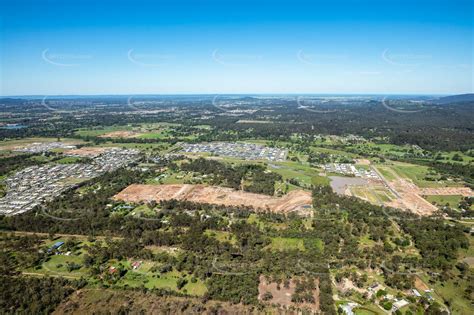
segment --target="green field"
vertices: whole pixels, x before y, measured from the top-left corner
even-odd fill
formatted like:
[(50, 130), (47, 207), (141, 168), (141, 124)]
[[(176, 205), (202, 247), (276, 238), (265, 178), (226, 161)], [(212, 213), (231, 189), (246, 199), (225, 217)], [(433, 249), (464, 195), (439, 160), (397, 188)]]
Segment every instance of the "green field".
[[(377, 168), (388, 181), (396, 180), (396, 176), (407, 179), (411, 180), (414, 184), (421, 188), (434, 188), (439, 187), (460, 186), (461, 184), (456, 182), (444, 181), (439, 180), (439, 175), (434, 173), (430, 173), (429, 167), (425, 166), (405, 163), (397, 162), (392, 163), (394, 164), (386, 164), (382, 166), (377, 166)], [(435, 180), (426, 180), (427, 176), (432, 178)], [(390, 173), (391, 169), (394, 173)]]
[[(153, 273), (149, 270), (153, 263), (145, 263), (137, 270), (129, 270), (124, 277), (119, 280), (118, 285), (133, 287), (140, 287), (143, 283), (146, 288), (159, 288), (182, 292), (186, 292), (191, 295), (196, 296), (203, 296), (207, 291), (205, 284), (200, 280), (196, 279), (196, 282), (193, 283), (190, 276), (174, 270), (166, 273)], [(181, 278), (187, 279), (187, 283), (180, 291), (177, 286), (177, 281)]]
[(151, 209), (147, 206), (149, 205), (143, 204), (145, 205), (141, 205), (132, 210), (130, 214), (136, 215), (144, 215), (151, 216), (156, 215), (156, 211), (153, 209)]
[[(80, 129), (75, 133), (79, 136), (87, 136), (94, 137), (101, 136), (108, 133), (116, 131), (134, 131), (138, 133), (137, 138), (144, 139), (167, 139), (173, 137), (173, 133), (174, 127), (180, 126), (179, 124), (165, 123), (156, 123), (154, 124), (128, 125), (109, 126), (105, 127), (99, 127), (92, 129)], [(190, 140), (196, 137), (193, 135), (187, 135), (189, 136), (176, 137), (183, 140)], [(206, 129), (201, 128), (202, 131)]]
[(329, 178), (318, 175), (318, 171), (306, 164), (301, 164), (297, 162), (292, 162), (288, 161), (284, 162), (269, 163), (269, 169), (274, 172), (280, 174), (283, 178), (283, 180), (290, 179), (296, 179), (299, 183), (309, 187), (311, 185), (319, 184), (320, 185), (329, 185)]
[(66, 265), (68, 263), (76, 263), (82, 265), (82, 256), (75, 256), (55, 255), (50, 258), (47, 262), (43, 263), (42, 268), (44, 270), (45, 274), (49, 274), (65, 276), (79, 277), (87, 275), (88, 269), (82, 266), (80, 269), (69, 272)]
[(467, 285), (467, 281), (458, 281), (450, 280), (446, 280), (442, 284), (438, 282), (434, 287), (436, 293), (442, 296), (444, 300), (450, 301), (450, 309), (453, 314), (472, 314), (472, 306), (468, 300), (463, 297), (462, 293), (466, 289)]
[(390, 201), (396, 197), (387, 189), (384, 186), (378, 185), (373, 187), (369, 186), (354, 186), (350, 187), (350, 190), (353, 195), (357, 197), (368, 201), (373, 204), (382, 204)]
[(383, 165), (377, 165), (376, 168), (386, 180), (391, 181), (396, 180), (397, 177), (393, 173), (389, 166)]
[(169, 138), (169, 134), (164, 131), (159, 131), (157, 132), (152, 132), (139, 135), (138, 138), (143, 139), (165, 139)]
[(361, 307), (356, 308), (353, 310), (356, 315), (371, 315), (384, 314), (381, 310), (376, 307), (361, 306)]
[(282, 251), (287, 250), (298, 249), (296, 250), (304, 251), (305, 250), (304, 243), (303, 239), (295, 238), (273, 237), (275, 238), (271, 238), (271, 244), (269, 245), (272, 250)]
[(267, 228), (271, 228), (275, 229), (280, 230), (288, 228), (288, 224), (284, 222), (279, 223), (273, 222), (267, 222), (260, 219), (257, 214), (253, 213), (252, 212), (247, 219), (247, 223), (251, 224), (255, 224), (262, 230)]
[[(444, 159), (437, 161), (443, 162), (456, 163), (460, 163), (466, 165), (467, 165), (473, 162), (474, 161), (474, 157), (472, 157), (463, 153), (464, 152), (456, 151), (452, 151), (450, 152), (441, 152), (439, 153)], [(456, 155), (456, 154), (461, 157), (462, 161), (452, 160), (453, 156)]]
[[(61, 276), (69, 278), (79, 278), (88, 275), (89, 269), (83, 266), (83, 254), (82, 246), (90, 243), (86, 241), (82, 241), (78, 246), (79, 249), (68, 256), (64, 255), (64, 250), (62, 255), (52, 255), (48, 257), (46, 261), (42, 264), (40, 268), (29, 268), (23, 271), (26, 273), (35, 274), (40, 274), (52, 276)], [(44, 245), (47, 249), (55, 243), (59, 241), (67, 241), (64, 239), (56, 239), (52, 241), (50, 240), (45, 240)], [(67, 266), (68, 263), (74, 263), (82, 266), (78, 270), (68, 271)]]
[(90, 129), (89, 128), (85, 129), (80, 129), (76, 131), (76, 134), (80, 136), (86, 136), (95, 137), (103, 135), (111, 132), (118, 131), (129, 131), (133, 130), (132, 126), (126, 125), (122, 125), (120, 126), (115, 126), (101, 127)]
[(428, 167), (416, 165), (404, 164), (400, 164), (398, 163), (390, 167), (400, 176), (411, 179), (418, 187), (435, 187), (439, 186), (437, 183), (433, 182), (434, 183), (428, 182), (423, 178), (428, 174)]
[(436, 203), (439, 206), (443, 206), (447, 205), (452, 208), (458, 208), (459, 202), (462, 200), (463, 196), (459, 195), (430, 195), (425, 197), (426, 200), (432, 203)]

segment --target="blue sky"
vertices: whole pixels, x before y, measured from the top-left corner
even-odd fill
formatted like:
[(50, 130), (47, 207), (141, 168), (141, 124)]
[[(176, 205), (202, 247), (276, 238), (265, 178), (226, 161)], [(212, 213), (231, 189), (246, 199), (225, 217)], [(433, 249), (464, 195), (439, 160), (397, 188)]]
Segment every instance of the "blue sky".
[(180, 1), (79, 1), (75, 0), (47, 1), (2, 0), (0, 6), (0, 80), (0, 95), (118, 94), (241, 93), (354, 93), (403, 94), (444, 94), (473, 92), (473, 1), (454, 0), (408, 1), (403, 0), (263, 1)]

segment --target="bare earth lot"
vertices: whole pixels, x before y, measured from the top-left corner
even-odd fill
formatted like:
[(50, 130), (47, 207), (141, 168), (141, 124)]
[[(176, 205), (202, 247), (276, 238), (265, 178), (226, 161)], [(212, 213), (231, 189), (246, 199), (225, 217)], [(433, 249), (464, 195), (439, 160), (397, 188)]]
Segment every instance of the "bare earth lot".
[(266, 210), (283, 213), (297, 212), (304, 215), (311, 215), (312, 196), (310, 192), (299, 190), (292, 191), (283, 197), (275, 197), (235, 190), (228, 188), (213, 186), (183, 184), (167, 185), (152, 185), (134, 184), (129, 186), (117, 194), (113, 199), (136, 203), (151, 201), (153, 200), (157, 201), (174, 199), (179, 200), (185, 200), (200, 203), (205, 203), (232, 206), (242, 206), (252, 207), (256, 210), (262, 211)]
[(291, 306), (297, 306), (301, 308), (308, 308), (314, 311), (319, 311), (319, 292), (318, 279), (315, 280), (316, 284), (316, 288), (313, 292), (312, 291), (315, 303), (313, 304), (309, 303), (297, 304), (292, 301), (292, 296), (296, 288), (296, 284), (294, 280), (290, 280), (288, 288), (286, 288), (281, 282), (279, 289), (276, 282), (271, 282), (267, 280), (264, 276), (260, 276), (258, 290), (259, 291), (258, 300), (263, 301), (264, 294), (269, 291), (272, 295), (272, 298), (266, 302), (269, 304), (278, 304), (288, 309)]
[[(366, 179), (357, 177), (329, 176), (331, 180), (331, 186), (336, 193), (357, 197), (377, 205), (383, 205), (410, 211), (419, 215), (426, 216), (431, 215), (438, 211), (438, 207), (434, 205), (422, 196), (474, 196), (473, 191), (467, 187), (419, 187), (414, 180), (404, 175), (400, 175), (389, 166), (377, 167), (372, 166), (371, 169), (378, 173), (379, 178), (373, 179)], [(359, 164), (370, 163), (370, 161), (357, 160)]]
[(420, 215), (431, 215), (439, 209), (421, 196), (426, 195), (455, 195), (472, 196), (473, 194), (472, 189), (465, 187), (452, 187), (430, 188), (419, 188), (414, 182), (408, 178), (402, 177), (391, 169), (387, 169), (393, 179), (389, 179), (386, 177), (382, 176), (387, 186), (392, 191), (396, 192), (397, 198), (389, 202), (385, 203), (388, 206), (409, 210)]
[(420, 292), (425, 292), (425, 291), (430, 289), (417, 275), (415, 278), (415, 282), (414, 284), (416, 289)]
[(394, 181), (389, 181), (388, 184), (393, 190), (397, 191), (400, 198), (394, 200), (386, 204), (387, 205), (398, 208), (410, 210), (415, 213), (421, 215), (430, 215), (437, 211), (437, 207), (433, 205), (421, 196), (420, 187), (419, 189), (416, 185), (409, 181), (400, 177)]

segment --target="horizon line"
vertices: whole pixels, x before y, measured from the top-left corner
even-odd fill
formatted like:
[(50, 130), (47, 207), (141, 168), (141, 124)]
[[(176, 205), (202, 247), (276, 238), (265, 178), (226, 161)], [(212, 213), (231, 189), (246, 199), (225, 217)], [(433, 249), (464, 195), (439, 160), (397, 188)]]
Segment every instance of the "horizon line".
[(218, 95), (239, 96), (243, 95), (252, 96), (299, 96), (303, 95), (344, 96), (446, 96), (459, 95), (474, 94), (474, 92), (452, 93), (318, 93), (314, 92), (298, 93), (249, 93), (243, 92), (245, 93), (155, 93), (128, 93), (106, 94), (108, 93), (100, 94), (30, 94), (8, 95), (0, 95), (0, 98), (45, 97), (93, 97), (130, 96), (214, 96)]

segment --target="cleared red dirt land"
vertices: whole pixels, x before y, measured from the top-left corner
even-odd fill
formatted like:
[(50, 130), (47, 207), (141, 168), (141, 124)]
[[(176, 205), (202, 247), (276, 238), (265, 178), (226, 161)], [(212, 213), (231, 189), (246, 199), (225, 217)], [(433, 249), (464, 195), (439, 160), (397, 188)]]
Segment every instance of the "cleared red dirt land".
[(219, 187), (215, 186), (181, 184), (167, 185), (154, 185), (132, 184), (114, 196), (115, 200), (137, 203), (143, 202), (169, 200), (173, 199), (190, 201), (198, 203), (205, 203), (230, 206), (244, 206), (251, 207), (258, 211), (263, 211), (268, 210), (274, 212), (285, 213), (296, 212), (306, 216), (311, 214), (312, 197), (310, 192), (299, 190), (293, 191), (281, 197), (276, 197), (234, 190), (230, 188)]

